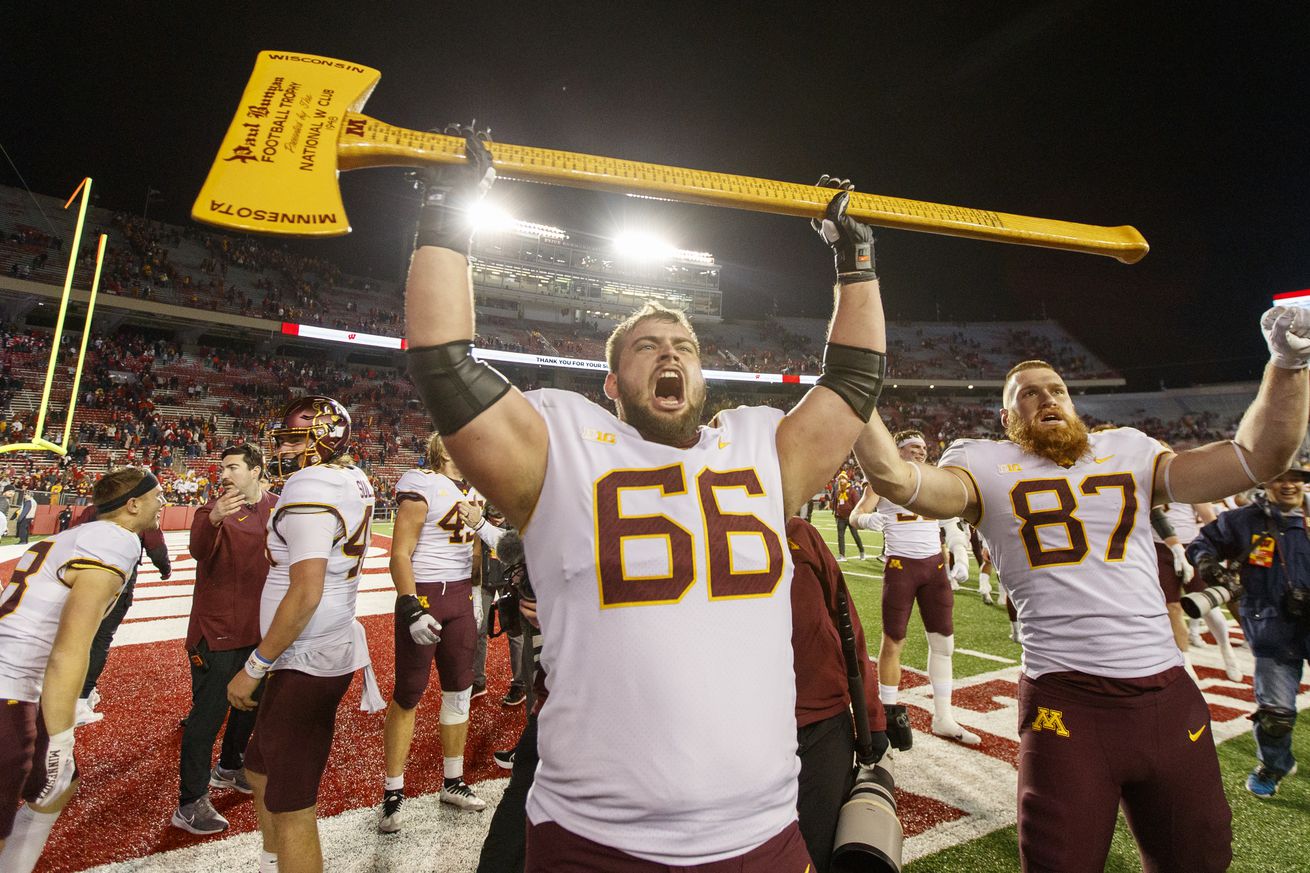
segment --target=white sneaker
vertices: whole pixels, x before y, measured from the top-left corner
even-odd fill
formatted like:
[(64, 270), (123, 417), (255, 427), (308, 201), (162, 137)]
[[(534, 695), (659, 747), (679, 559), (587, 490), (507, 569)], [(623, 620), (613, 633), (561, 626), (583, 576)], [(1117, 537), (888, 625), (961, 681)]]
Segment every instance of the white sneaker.
[(965, 729), (952, 720), (941, 720), (934, 718), (932, 724), (931, 731), (934, 735), (959, 742), (965, 745), (974, 746), (980, 745), (981, 740), (979, 736)]
[(846, 562), (847, 560), (846, 556), (842, 555), (839, 555), (836, 560), (839, 562)]
[(443, 786), (439, 795), (440, 801), (457, 807), (461, 809), (472, 811), (479, 811), (486, 808), (486, 802), (477, 796), (467, 784), (462, 780), (451, 786)]
[(95, 711), (88, 698), (79, 698), (76, 703), (75, 718), (75, 726), (81, 726), (97, 722), (104, 718), (104, 714)]

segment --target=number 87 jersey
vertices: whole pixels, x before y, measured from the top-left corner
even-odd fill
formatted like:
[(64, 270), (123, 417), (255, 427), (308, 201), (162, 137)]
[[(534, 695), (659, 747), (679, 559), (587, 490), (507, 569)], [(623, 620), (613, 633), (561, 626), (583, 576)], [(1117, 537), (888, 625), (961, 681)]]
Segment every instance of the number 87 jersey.
[(991, 546), (992, 559), (1016, 607), (1023, 630), (1024, 672), (1034, 678), (1048, 672), (1070, 670), (1117, 678), (1146, 676), (1183, 663), (1174, 641), (1157, 575), (1157, 561), (1148, 518), (1160, 460), (1167, 453), (1160, 443), (1134, 428), (1120, 428), (1091, 434), (1088, 452), (1066, 469), (1009, 441), (957, 440), (943, 453), (938, 466), (963, 469), (976, 485), (980, 500), (978, 530)]

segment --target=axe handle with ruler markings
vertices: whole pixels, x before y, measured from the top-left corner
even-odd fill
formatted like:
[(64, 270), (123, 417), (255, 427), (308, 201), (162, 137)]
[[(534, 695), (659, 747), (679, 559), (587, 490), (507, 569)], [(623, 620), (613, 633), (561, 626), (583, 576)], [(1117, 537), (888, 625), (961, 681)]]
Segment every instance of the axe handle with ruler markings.
[[(571, 187), (641, 195), (667, 200), (811, 218), (821, 217), (834, 192), (828, 188), (503, 143), (488, 142), (498, 176)], [(1148, 244), (1132, 226), (1104, 227), (862, 193), (853, 191), (847, 213), (864, 222), (885, 227), (1111, 256), (1125, 263), (1135, 263), (1147, 254)], [(415, 166), (463, 162), (463, 138), (396, 127), (364, 115), (346, 114), (346, 127), (364, 128), (362, 137), (343, 137), (338, 144), (338, 166), (343, 170), (382, 166)]]
[[(295, 52), (262, 51), (259, 55), (236, 112), (191, 212), (194, 219), (235, 231), (294, 236), (339, 236), (350, 232), (337, 173), (367, 167), (448, 164), (464, 161), (462, 137), (397, 128), (360, 113), (381, 76), (379, 70), (348, 61)], [(495, 142), (488, 144), (498, 174), (509, 178), (685, 202), (813, 218), (822, 217), (833, 189)], [(1149, 247), (1134, 227), (1103, 227), (854, 192), (848, 213), (864, 222), (887, 227), (1097, 254), (1132, 263), (1144, 257)]]

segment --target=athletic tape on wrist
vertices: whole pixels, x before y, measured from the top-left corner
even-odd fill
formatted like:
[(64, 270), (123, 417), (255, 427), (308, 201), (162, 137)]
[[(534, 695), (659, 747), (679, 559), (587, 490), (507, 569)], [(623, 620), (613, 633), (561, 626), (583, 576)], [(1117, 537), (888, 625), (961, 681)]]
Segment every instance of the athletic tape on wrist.
[(255, 649), (251, 653), (246, 662), (244, 668), (247, 674), (256, 679), (262, 679), (272, 666), (273, 661), (266, 659)]

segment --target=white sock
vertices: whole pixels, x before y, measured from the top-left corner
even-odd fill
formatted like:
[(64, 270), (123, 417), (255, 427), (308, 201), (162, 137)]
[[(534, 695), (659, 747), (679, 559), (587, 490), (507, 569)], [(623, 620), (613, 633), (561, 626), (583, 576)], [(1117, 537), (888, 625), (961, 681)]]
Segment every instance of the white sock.
[(928, 673), (933, 693), (935, 718), (953, 721), (951, 701), (953, 689), (953, 673), (952, 666), (953, 636), (929, 633)]
[(15, 818), (13, 829), (0, 854), (0, 869), (7, 873), (31, 873), (40, 857), (59, 813), (40, 813), (25, 804), (18, 811)]
[(404, 788), (404, 775), (402, 774), (394, 777), (390, 776), (386, 776), (384, 782), (384, 791), (401, 790)]
[(277, 873), (278, 868), (277, 863), (277, 854), (261, 850), (259, 865), (259, 873)]
[(898, 686), (894, 685), (884, 685), (879, 683), (879, 693), (880, 701), (885, 705), (893, 705), (897, 703), (898, 695)]
[(992, 588), (990, 578), (990, 574), (980, 572), (978, 576), (980, 594), (988, 595), (992, 593)]
[(462, 755), (458, 757), (443, 757), (443, 776), (447, 779), (455, 779), (462, 778), (464, 759)]
[(1232, 647), (1229, 638), (1229, 627), (1219, 608), (1215, 608), (1207, 612), (1203, 618), (1205, 624), (1212, 633), (1225, 659), (1232, 655)]

